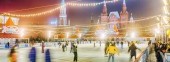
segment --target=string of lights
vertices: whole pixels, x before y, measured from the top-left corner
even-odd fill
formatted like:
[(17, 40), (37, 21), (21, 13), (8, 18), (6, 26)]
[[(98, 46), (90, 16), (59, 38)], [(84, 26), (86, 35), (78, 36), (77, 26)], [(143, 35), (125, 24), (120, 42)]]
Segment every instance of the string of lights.
[[(58, 10), (64, 6), (93, 6), (100, 5), (104, 3), (110, 3), (118, 1), (119, 0), (116, 0), (112, 1), (107, 1), (96, 3), (77, 3), (73, 2), (67, 3), (64, 5), (51, 9), (43, 12), (31, 14), (21, 15), (22, 14), (18, 14), (4, 13), (0, 15), (3, 15), (11, 16), (18, 17), (32, 17), (39, 16), (47, 14), (52, 13)], [(30, 9), (24, 9), (22, 10), (18, 10), (16, 11), (30, 10)], [(37, 7), (37, 8), (41, 8), (42, 7)], [(35, 9), (35, 8), (31, 8), (31, 9)], [(46, 7), (45, 5), (44, 7)]]
[(117, 2), (119, 0), (116, 0), (112, 1), (105, 1), (97, 3), (74, 3), (76, 2), (67, 3), (67, 5), (72, 6), (95, 6), (100, 5), (104, 3), (110, 3)]
[(51, 5), (45, 5), (37, 7), (29, 8), (25, 9), (21, 9), (17, 10), (7, 11), (9, 13), (15, 12), (26, 11), (37, 9), (46, 8), (59, 5), (60, 4), (53, 4)]

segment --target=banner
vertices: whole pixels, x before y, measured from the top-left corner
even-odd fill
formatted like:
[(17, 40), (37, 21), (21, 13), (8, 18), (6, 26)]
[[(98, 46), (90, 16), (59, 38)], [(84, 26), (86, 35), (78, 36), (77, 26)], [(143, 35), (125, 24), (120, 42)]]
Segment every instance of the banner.
[(6, 33), (17, 34), (19, 33), (19, 28), (17, 27), (19, 20), (20, 19), (16, 17), (4, 16), (0, 15), (0, 24), (5, 26), (0, 27), (2, 28), (2, 33)]
[(6, 22), (7, 22), (9, 18), (11, 18), (13, 23), (15, 24), (13, 25), (18, 25), (19, 19), (20, 18), (14, 17), (4, 16), (0, 15), (0, 24), (6, 24)]

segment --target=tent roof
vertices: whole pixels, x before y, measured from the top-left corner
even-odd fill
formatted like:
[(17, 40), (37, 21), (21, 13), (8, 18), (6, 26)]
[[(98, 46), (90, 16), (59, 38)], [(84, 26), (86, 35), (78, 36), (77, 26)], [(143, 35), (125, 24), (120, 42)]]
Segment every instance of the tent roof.
[(9, 17), (5, 25), (6, 26), (14, 26), (14, 22), (12, 21), (11, 17)]

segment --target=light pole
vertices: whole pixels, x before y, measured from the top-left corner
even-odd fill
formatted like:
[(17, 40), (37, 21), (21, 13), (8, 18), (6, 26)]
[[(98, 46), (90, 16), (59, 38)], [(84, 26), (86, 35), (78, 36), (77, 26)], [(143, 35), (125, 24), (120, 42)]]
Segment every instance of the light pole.
[(69, 40), (69, 37), (70, 33), (68, 31), (66, 34), (66, 39)]
[(78, 38), (79, 36), (79, 40), (81, 43), (80, 39), (81, 41), (82, 33), (79, 33)]
[(160, 36), (159, 38), (161, 31), (160, 33), (160, 28), (159, 27), (154, 30), (155, 38), (159, 37), (157, 38), (160, 39)]
[(134, 38), (137, 38), (137, 33), (135, 32), (131, 32), (130, 35), (130, 37), (132, 41), (137, 40)]
[(51, 36), (51, 31), (48, 31), (48, 43), (49, 41), (49, 40)]

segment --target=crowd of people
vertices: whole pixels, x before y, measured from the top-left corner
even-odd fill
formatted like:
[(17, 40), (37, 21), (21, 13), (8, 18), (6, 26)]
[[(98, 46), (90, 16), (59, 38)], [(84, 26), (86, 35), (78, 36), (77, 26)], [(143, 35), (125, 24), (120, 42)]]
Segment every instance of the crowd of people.
[(163, 62), (163, 59), (161, 53), (164, 55), (166, 53), (170, 53), (170, 43), (168, 41), (167, 43), (163, 42), (157, 42), (155, 43), (154, 44), (154, 49), (157, 60), (157, 62)]
[[(122, 50), (124, 46), (123, 47), (124, 43), (127, 43), (129, 48), (127, 52), (130, 52), (130, 60), (131, 60), (133, 56), (136, 60), (136, 51), (137, 49), (141, 50), (140, 49), (136, 47), (135, 42), (131, 41), (133, 42), (127, 42), (123, 41), (119, 42), (112, 42), (114, 41), (110, 42), (109, 41), (107, 42), (106, 40), (105, 45), (105, 50), (104, 48), (105, 53), (105, 56), (108, 57), (108, 62), (110, 62), (111, 58), (112, 60), (112, 62), (114, 62), (114, 58), (116, 57), (114, 57), (117, 53), (119, 56), (120, 51), (119, 53), (120, 49), (119, 51), (120, 48), (118, 48), (118, 45), (122, 46), (121, 47)], [(79, 43), (75, 42), (71, 42), (65, 41), (67, 42), (58, 42), (59, 47), (59, 49), (61, 45), (61, 47), (63, 52), (67, 51), (67, 47), (70, 43), (70, 53), (73, 53), (74, 57), (73, 58), (73, 62), (77, 62), (78, 60), (78, 52), (77, 48), (78, 48), (77, 44)], [(15, 46), (11, 48), (11, 51), (9, 55), (9, 61), (12, 62), (17, 62), (17, 54), (15, 50), (16, 46)], [(36, 54), (35, 50), (36, 50), (34, 46), (32, 46), (32, 48), (29, 55), (30, 55), (29, 57), (31, 62), (36, 62)], [(47, 62), (51, 62), (50, 58), (50, 54), (49, 49), (47, 50), (45, 54), (49, 54), (44, 58), (48, 59), (47, 58), (49, 59), (45, 61)], [(43, 41), (41, 45), (42, 47), (42, 53), (44, 53), (44, 46), (45, 48), (44, 43)], [(96, 43), (99, 43), (100, 47), (102, 42), (101, 41), (97, 42), (93, 42)], [(85, 43), (87, 42), (83, 42), (81, 43)], [(88, 42), (91, 43), (92, 43), (92, 42)], [(95, 44), (94, 45), (95, 47)]]
[[(110, 42), (106, 42), (105, 47), (105, 54), (106, 58), (108, 54), (109, 55), (108, 60), (108, 62), (110, 62), (110, 60), (112, 57), (112, 61), (111, 62), (115, 62), (114, 57), (115, 54), (118, 54), (119, 56), (119, 49), (116, 45), (116, 44), (119, 45), (119, 43), (121, 44), (121, 49), (123, 49), (123, 44), (126, 43), (122, 41), (120, 42)], [(128, 51), (129, 53), (130, 51), (130, 57), (129, 61), (131, 61), (134, 56), (136, 60), (136, 53), (137, 55), (136, 51), (137, 49), (141, 51), (135, 44), (135, 42), (131, 41), (132, 42), (127, 42), (128, 44), (128, 48), (129, 46)]]

